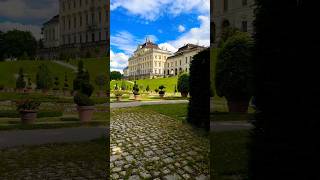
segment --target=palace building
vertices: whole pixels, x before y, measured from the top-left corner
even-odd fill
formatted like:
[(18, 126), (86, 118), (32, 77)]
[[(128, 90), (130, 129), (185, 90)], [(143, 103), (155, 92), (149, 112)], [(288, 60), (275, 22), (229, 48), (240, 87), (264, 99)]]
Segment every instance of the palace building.
[[(44, 48), (41, 54), (47, 55), (54, 54), (61, 56), (75, 57), (100, 57), (106, 55), (109, 51), (108, 46), (109, 48), (109, 5), (107, 0), (59, 0), (59, 15), (47, 22), (43, 24), (43, 40)], [(55, 27), (55, 34), (54, 44), (52, 39), (46, 37), (52, 37), (52, 27)], [(52, 44), (58, 45), (59, 48), (52, 48)]]
[(211, 29), (213, 34), (212, 37), (212, 43), (214, 38), (216, 43), (217, 42), (218, 42), (220, 38), (222, 32), (225, 27), (233, 27), (238, 29), (244, 32), (249, 32), (247, 33), (253, 34), (254, 28), (253, 30), (254, 10), (255, 6), (254, 4), (254, 0), (211, 0), (212, 5), (211, 10)]
[(160, 49), (158, 45), (148, 40), (143, 44), (139, 45), (133, 55), (129, 58), (128, 63), (128, 68), (127, 70), (128, 78), (133, 79), (148, 78), (159, 77), (163, 77), (164, 75), (164, 69), (165, 63), (168, 57), (172, 55), (173, 54), (169, 51), (162, 49)]
[(132, 56), (128, 59), (128, 66), (123, 70), (124, 76), (127, 79), (155, 78), (169, 76), (173, 76), (183, 72), (189, 73), (190, 63), (193, 59), (193, 56), (206, 48), (204, 47), (192, 44), (188, 44), (182, 47), (175, 53), (162, 49), (160, 49), (158, 45), (154, 43), (149, 40), (147, 40), (143, 45), (138, 45), (137, 49)]
[(164, 73), (168, 76), (177, 75), (184, 72), (189, 73), (190, 64), (193, 59), (193, 56), (197, 54), (201, 51), (205, 49), (205, 47), (192, 44), (188, 44), (182, 47), (176, 52), (172, 56), (168, 57), (166, 62), (165, 65), (165, 71)]

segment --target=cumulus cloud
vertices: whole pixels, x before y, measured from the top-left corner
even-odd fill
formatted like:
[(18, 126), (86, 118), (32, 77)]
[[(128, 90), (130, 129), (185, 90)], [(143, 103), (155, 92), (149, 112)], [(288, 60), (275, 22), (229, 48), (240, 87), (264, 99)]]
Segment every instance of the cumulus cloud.
[(0, 16), (16, 20), (29, 20), (44, 19), (48, 19), (58, 13), (58, 7), (59, 5), (57, 0), (5, 0), (1, 0), (0, 3)]
[(210, 20), (209, 16), (198, 16), (198, 20), (200, 21), (200, 27), (196, 27), (192, 28), (184, 33), (175, 40), (174, 40), (167, 42), (166, 43), (172, 46), (177, 49), (188, 43), (198, 44), (199, 45), (206, 46), (210, 46)]
[(184, 32), (186, 29), (183, 25), (179, 25), (178, 28), (179, 33), (180, 32)]
[(128, 63), (128, 60), (129, 56), (123, 53), (114, 53), (111, 49), (110, 52), (110, 58), (111, 62), (110, 63), (111, 71), (118, 71), (122, 72), (125, 67), (127, 67)]
[(209, 14), (210, 10), (210, 0), (111, 0), (110, 10), (112, 11), (117, 9), (122, 8), (128, 11), (128, 13), (139, 16), (144, 19), (151, 21), (155, 20), (159, 17), (165, 12), (174, 15), (178, 15), (183, 13), (187, 13), (192, 11), (196, 11), (202, 14)]
[(4, 32), (8, 32), (6, 31), (17, 29), (15, 30), (27, 31), (31, 32), (36, 39), (40, 39), (41, 37), (41, 27), (36, 25), (28, 25), (19, 23), (11, 22), (4, 22), (0, 23), (0, 30)]

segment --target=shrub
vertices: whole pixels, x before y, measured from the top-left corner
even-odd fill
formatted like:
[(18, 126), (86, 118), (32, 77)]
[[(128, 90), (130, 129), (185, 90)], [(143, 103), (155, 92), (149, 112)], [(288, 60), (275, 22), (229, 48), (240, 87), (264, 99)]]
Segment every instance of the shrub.
[(189, 82), (190, 92), (190, 97), (188, 109), (188, 114), (187, 121), (192, 124), (198, 127), (204, 128), (209, 131), (210, 127), (209, 122), (210, 98), (209, 94), (210, 86), (209, 88), (210, 70), (210, 52), (209, 48), (203, 51), (202, 51), (193, 57), (193, 61), (191, 62)]
[(32, 85), (31, 78), (28, 78), (27, 88), (30, 89), (32, 89)]
[(150, 89), (149, 85), (147, 85), (146, 90), (148, 93), (150, 90)]
[[(182, 73), (184, 74), (179, 75), (177, 85), (178, 83), (177, 87), (177, 90), (182, 93), (189, 93), (189, 75), (186, 73)], [(176, 91), (176, 86), (175, 88), (175, 93)]]
[(23, 100), (18, 100), (16, 101), (17, 111), (28, 110), (38, 110), (39, 107), (41, 103), (38, 101), (36, 101), (28, 99), (21, 99)]
[(4, 85), (0, 84), (0, 90), (4, 90)]
[(221, 97), (225, 97), (229, 101), (249, 100), (252, 95), (253, 91), (253, 68), (252, 55), (253, 41), (250, 36), (246, 33), (238, 32), (227, 40), (218, 55), (217, 69), (216, 78), (216, 85), (217, 95)]
[(165, 87), (164, 85), (160, 85), (159, 88), (159, 94), (165, 94), (165, 89), (164, 91)]
[(50, 89), (52, 85), (52, 80), (51, 73), (48, 68), (45, 64), (41, 64), (38, 68), (37, 74), (36, 75), (36, 79), (37, 89)]
[(118, 97), (123, 95), (123, 92), (121, 90), (117, 90), (115, 91), (114, 92), (115, 96)]
[(78, 92), (74, 97), (74, 102), (79, 106), (92, 106), (94, 105), (94, 101), (93, 101), (86, 95), (80, 92)]
[(127, 87), (124, 81), (122, 81), (121, 88), (121, 90), (125, 91), (127, 88)]
[(55, 85), (53, 89), (54, 90), (59, 90), (60, 89), (59, 86), (60, 82), (59, 81), (59, 77), (55, 77), (54, 80), (54, 85)]
[(24, 79), (24, 77), (23, 68), (20, 68), (19, 71), (19, 75), (16, 82), (16, 88), (18, 89), (22, 89), (26, 87), (26, 83)]
[(136, 82), (135, 80), (133, 87), (133, 94), (135, 95), (139, 95), (139, 87), (137, 83)]
[(155, 92), (158, 93), (159, 91), (158, 87), (157, 89), (156, 87)]

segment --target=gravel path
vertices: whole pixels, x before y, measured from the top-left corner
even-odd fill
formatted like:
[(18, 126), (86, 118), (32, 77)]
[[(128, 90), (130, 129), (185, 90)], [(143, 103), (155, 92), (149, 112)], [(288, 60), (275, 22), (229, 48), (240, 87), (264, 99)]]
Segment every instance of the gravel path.
[(66, 63), (62, 61), (51, 61), (62, 66), (72, 69), (73, 71), (77, 72), (77, 67), (68, 63)]

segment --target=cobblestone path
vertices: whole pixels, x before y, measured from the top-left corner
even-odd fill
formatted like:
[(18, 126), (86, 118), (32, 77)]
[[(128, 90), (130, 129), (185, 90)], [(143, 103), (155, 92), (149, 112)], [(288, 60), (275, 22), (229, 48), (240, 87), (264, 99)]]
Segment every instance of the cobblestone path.
[(166, 116), (158, 113), (147, 111), (142, 111), (135, 109), (122, 109), (112, 110), (110, 126), (111, 131), (110, 144), (111, 144), (110, 151), (110, 179), (127, 179), (131, 180), (148, 179), (166, 179), (170, 180), (187, 179), (209, 179), (209, 139), (193, 129), (188, 125)]

